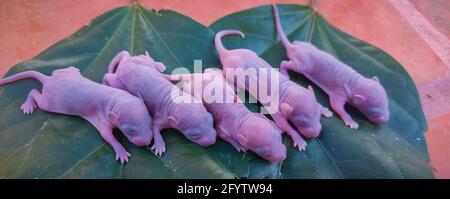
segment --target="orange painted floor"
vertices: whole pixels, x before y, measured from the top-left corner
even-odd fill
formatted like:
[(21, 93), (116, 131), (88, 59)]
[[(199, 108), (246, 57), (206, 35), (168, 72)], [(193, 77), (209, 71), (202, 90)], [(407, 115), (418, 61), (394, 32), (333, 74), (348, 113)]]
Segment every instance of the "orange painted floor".
[[(406, 5), (395, 7), (405, 0), (379, 0), (375, 1), (359, 0), (316, 0), (316, 8), (331, 24), (356, 37), (362, 39), (386, 51), (403, 65), (412, 77), (418, 86), (429, 126), (429, 130), (426, 135), (432, 162), (438, 178), (450, 178), (450, 132), (450, 79), (449, 72), (450, 48), (446, 48), (450, 43), (446, 43), (450, 38), (450, 0), (406, 0), (412, 7), (432, 28), (412, 23), (420, 20), (409, 15), (411, 10), (406, 9)], [(31, 58), (56, 42), (68, 36), (100, 14), (113, 8), (129, 4), (130, 0), (104, 0), (100, 1), (80, 0), (61, 1), (57, 0), (0, 0), (0, 42), (2, 46), (0, 50), (0, 77), (11, 67), (18, 62)], [(310, 0), (254, 0), (250, 1), (224, 0), (140, 0), (141, 4), (156, 9), (171, 9), (191, 17), (204, 25), (208, 25), (225, 15), (248, 8), (274, 3), (290, 3), (307, 4)], [(436, 31), (438, 36), (443, 35), (439, 42), (432, 42), (437, 40)]]

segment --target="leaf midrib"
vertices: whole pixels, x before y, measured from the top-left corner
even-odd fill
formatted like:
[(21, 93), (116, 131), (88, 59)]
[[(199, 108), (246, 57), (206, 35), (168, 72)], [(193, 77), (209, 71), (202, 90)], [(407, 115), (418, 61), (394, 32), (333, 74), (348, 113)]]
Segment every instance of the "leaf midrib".
[(106, 50), (114, 39), (119, 33), (123, 31), (123, 28), (127, 21), (130, 16), (131, 16), (132, 12), (131, 12), (125, 17), (124, 18), (121, 23), (117, 29), (105, 45), (100, 51), (97, 55), (88, 65), (82, 73), (83, 76), (85, 76), (89, 70), (100, 57), (104, 54)]
[(176, 61), (179, 67), (183, 67), (183, 66), (179, 60), (168, 46), (165, 40), (163, 40), (161, 36), (157, 30), (153, 25), (147, 16), (143, 13), (142, 8), (140, 5), (137, 9), (138, 9), (139, 13), (147, 23), (152, 30), (160, 41), (161, 41), (164, 46), (170, 54), (172, 58)]
[(77, 167), (78, 165), (89, 157), (96, 153), (98, 151), (106, 145), (106, 142), (104, 142), (92, 151), (86, 155), (78, 161), (71, 167), (67, 169), (68, 170), (57, 178), (61, 178), (65, 177), (73, 171), (73, 169)]

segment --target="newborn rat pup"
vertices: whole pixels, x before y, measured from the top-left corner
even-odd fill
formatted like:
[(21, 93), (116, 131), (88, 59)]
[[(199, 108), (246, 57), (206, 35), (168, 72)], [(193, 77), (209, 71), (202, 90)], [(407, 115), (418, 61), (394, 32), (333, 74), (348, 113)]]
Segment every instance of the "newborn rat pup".
[[(286, 148), (282, 142), (281, 136), (281, 132), (275, 124), (260, 114), (251, 112), (239, 99), (236, 95), (234, 90), (227, 82), (220, 69), (214, 69), (210, 68), (205, 70), (204, 74), (163, 75), (168, 79), (172, 81), (177, 81), (181, 80), (185, 81), (183, 87), (183, 91), (189, 92), (203, 102), (208, 111), (213, 115), (215, 122), (215, 126), (219, 137), (231, 144), (239, 151), (251, 150), (261, 157), (272, 162), (278, 162), (286, 159)], [(193, 85), (201, 85), (199, 90)]]
[[(320, 118), (321, 114), (331, 118), (331, 112), (327, 109), (321, 106), (317, 101), (311, 87), (306, 89), (298, 85), (281, 75), (255, 53), (247, 49), (242, 49), (228, 50), (224, 48), (221, 42), (221, 37), (226, 35), (235, 34), (239, 35), (244, 38), (244, 34), (237, 30), (224, 30), (217, 33), (215, 37), (215, 45), (221, 61), (226, 78), (238, 85), (241, 88), (245, 89), (266, 107), (266, 102), (280, 102), (276, 112), (271, 115), (276, 123), (283, 131), (287, 132), (292, 139), (295, 146), (302, 150), (306, 148), (306, 143), (299, 134), (297, 130), (304, 136), (309, 138), (313, 138), (318, 136), (321, 130)], [(260, 78), (266, 78), (269, 83), (268, 87), (275, 86), (280, 95), (266, 96), (260, 94), (268, 91), (249, 86), (252, 84), (259, 84)], [(247, 80), (234, 82), (236, 77), (235, 75), (227, 74), (229, 71), (239, 75), (239, 71), (246, 71), (253, 69), (261, 71), (266, 71), (266, 74), (271, 74), (275, 76), (266, 77), (258, 73), (248, 73), (243, 76), (247, 76)], [(273, 77), (277, 78), (278, 82), (276, 82)]]
[(43, 85), (41, 93), (35, 89), (31, 90), (26, 100), (21, 107), (22, 111), (26, 114), (30, 114), (38, 107), (45, 111), (79, 116), (85, 119), (95, 126), (105, 141), (111, 145), (116, 154), (116, 160), (120, 159), (121, 163), (127, 162), (131, 156), (121, 144), (117, 141), (112, 132), (115, 127), (119, 128), (129, 141), (138, 146), (145, 146), (150, 144), (153, 134), (151, 130), (151, 118), (142, 100), (122, 90), (113, 88), (97, 83), (86, 78), (81, 75), (79, 69), (71, 66), (69, 68), (54, 70), (51, 76), (47, 76), (35, 71), (29, 71), (18, 73), (0, 80), (0, 86), (6, 84), (22, 79), (31, 78), (38, 80)]
[(287, 70), (291, 70), (296, 72), (302, 74), (315, 83), (329, 95), (331, 105), (334, 111), (341, 117), (345, 124), (351, 128), (357, 129), (359, 126), (344, 109), (345, 104), (348, 103), (356, 108), (361, 112), (372, 122), (377, 124), (386, 123), (389, 119), (389, 115), (387, 94), (376, 76), (367, 79), (344, 63), (327, 53), (306, 42), (296, 41), (290, 43), (281, 26), (277, 7), (273, 4), (276, 28), (279, 35), (280, 39), (286, 50), (289, 61), (283, 61), (280, 65), (280, 70), (282, 74), (289, 78)]
[[(126, 51), (122, 51), (113, 59), (108, 68), (108, 72), (104, 77), (104, 84), (117, 88), (123, 89), (140, 98), (144, 101), (153, 118), (154, 145), (152, 147), (156, 155), (162, 155), (166, 150), (164, 141), (159, 131), (166, 128), (174, 128), (178, 130), (191, 141), (202, 146), (208, 146), (214, 144), (216, 140), (216, 132), (213, 126), (213, 117), (201, 103), (192, 103), (195, 100), (193, 96), (186, 93), (179, 96), (172, 96), (172, 91), (177, 90), (182, 91), (162, 76), (162, 72), (166, 69), (162, 63), (154, 61), (147, 52), (146, 55), (132, 56)], [(189, 100), (190, 103), (184, 103)]]

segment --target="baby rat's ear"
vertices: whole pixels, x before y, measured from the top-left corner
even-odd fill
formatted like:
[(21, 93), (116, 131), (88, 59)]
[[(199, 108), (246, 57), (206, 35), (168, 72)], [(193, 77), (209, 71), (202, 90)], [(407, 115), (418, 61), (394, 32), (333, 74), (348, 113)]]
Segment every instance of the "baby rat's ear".
[(236, 138), (239, 143), (246, 148), (247, 148), (248, 144), (248, 140), (245, 136), (240, 133), (235, 136), (237, 136)]
[(353, 95), (352, 99), (353, 103), (358, 104), (362, 104), (366, 99), (364, 96), (357, 94), (355, 95)]
[(373, 76), (371, 79), (379, 83), (379, 80), (377, 76)]
[(293, 110), (291, 106), (290, 105), (286, 103), (282, 103), (280, 106), (280, 110), (283, 115), (283, 116), (288, 117), (290, 116)]
[(177, 128), (179, 124), (176, 118), (172, 116), (169, 116), (168, 119), (169, 125), (173, 128)]
[(110, 122), (112, 122), (115, 126), (118, 122), (118, 117), (116, 113), (111, 111), (109, 111), (107, 115), (108, 118)]

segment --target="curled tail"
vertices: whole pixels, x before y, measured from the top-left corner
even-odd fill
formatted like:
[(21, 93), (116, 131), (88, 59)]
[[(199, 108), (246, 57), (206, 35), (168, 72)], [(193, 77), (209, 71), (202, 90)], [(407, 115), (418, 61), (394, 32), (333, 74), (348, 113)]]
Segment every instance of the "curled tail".
[(39, 82), (43, 84), (48, 78), (48, 76), (47, 76), (35, 71), (27, 71), (19, 73), (18, 73), (5, 78), (0, 80), (0, 86), (14, 82), (20, 80), (24, 79), (31, 78), (38, 80)]
[(121, 60), (126, 56), (127, 57), (131, 56), (130, 55), (128, 51), (121, 51), (120, 53), (115, 56), (111, 62), (108, 67), (108, 73), (114, 73)]
[(239, 35), (243, 38), (245, 38), (245, 34), (238, 30), (223, 30), (219, 32), (215, 35), (215, 44), (217, 52), (220, 54), (225, 52), (228, 51), (228, 50), (224, 48), (222, 43), (221, 40), (222, 37), (228, 35), (232, 35), (234, 34)]
[(278, 10), (275, 4), (272, 5), (273, 8), (275, 21), (276, 29), (279, 35), (281, 41), (283, 45), (286, 48), (290, 46), (291, 46), (291, 44), (286, 35), (285, 32), (284, 32), (281, 24)]

